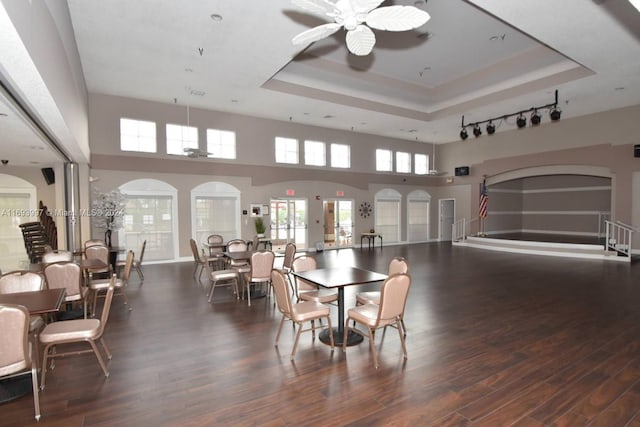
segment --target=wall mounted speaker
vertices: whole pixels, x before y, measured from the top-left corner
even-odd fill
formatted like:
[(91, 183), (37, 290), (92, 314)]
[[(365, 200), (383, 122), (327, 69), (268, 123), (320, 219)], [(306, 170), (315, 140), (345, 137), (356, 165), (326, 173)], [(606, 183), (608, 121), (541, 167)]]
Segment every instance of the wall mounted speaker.
[(53, 168), (42, 168), (41, 170), (44, 178), (47, 185), (50, 185), (55, 183), (55, 173)]
[(634, 144), (634, 157), (639, 158), (640, 158), (640, 144), (636, 144), (635, 146)]
[(464, 166), (460, 167), (456, 167), (455, 170), (455, 176), (465, 176), (469, 175), (469, 167), (467, 166)]

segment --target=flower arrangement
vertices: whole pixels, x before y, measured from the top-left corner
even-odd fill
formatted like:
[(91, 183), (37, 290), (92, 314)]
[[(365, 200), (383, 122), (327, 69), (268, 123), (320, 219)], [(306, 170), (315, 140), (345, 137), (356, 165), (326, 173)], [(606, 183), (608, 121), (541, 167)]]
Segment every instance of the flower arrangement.
[(120, 229), (123, 225), (124, 209), (126, 204), (126, 200), (123, 194), (117, 189), (105, 193), (101, 192), (96, 188), (94, 191), (94, 197), (92, 203), (93, 223), (95, 227), (105, 229), (105, 242), (111, 247), (111, 237), (112, 231)]

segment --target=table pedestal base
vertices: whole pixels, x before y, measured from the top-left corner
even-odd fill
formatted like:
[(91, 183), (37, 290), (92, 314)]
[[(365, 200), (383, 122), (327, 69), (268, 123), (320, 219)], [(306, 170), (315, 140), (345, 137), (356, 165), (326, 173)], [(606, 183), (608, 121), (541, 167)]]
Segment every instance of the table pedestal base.
[[(335, 346), (342, 346), (343, 340), (344, 339), (343, 334), (336, 326), (330, 330), (324, 329), (319, 335), (320, 341), (327, 345), (331, 345), (329, 333), (333, 333), (334, 343)], [(347, 336), (347, 346), (351, 346), (360, 344), (364, 338), (360, 335), (356, 333), (349, 330)]]

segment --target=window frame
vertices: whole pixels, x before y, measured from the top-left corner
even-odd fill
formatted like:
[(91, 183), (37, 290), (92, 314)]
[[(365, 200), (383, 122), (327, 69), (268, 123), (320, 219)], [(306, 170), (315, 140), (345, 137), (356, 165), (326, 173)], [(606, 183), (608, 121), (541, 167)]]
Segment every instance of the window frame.
[[(325, 167), (327, 163), (326, 160), (326, 143), (321, 141), (311, 140), (304, 140), (304, 164), (310, 166)], [(312, 148), (314, 145), (318, 150), (321, 149), (321, 154)], [(317, 154), (320, 154), (320, 161), (313, 161), (318, 157)]]
[[(207, 128), (206, 131), (206, 144), (208, 155), (207, 157), (220, 159), (235, 160), (237, 157), (237, 144), (235, 131)], [(224, 135), (232, 135), (232, 142), (225, 141)], [(217, 135), (217, 140), (211, 141), (213, 134)]]
[[(330, 155), (331, 157), (330, 162), (330, 166), (333, 168), (347, 169), (351, 168), (350, 145), (346, 144), (338, 143), (330, 143)], [(343, 155), (346, 159), (346, 163), (342, 163), (342, 161), (337, 159), (341, 159)], [(336, 152), (344, 147), (346, 153)]]
[[(165, 129), (166, 133), (166, 154), (171, 155), (175, 155), (188, 156), (188, 152), (185, 149), (199, 150), (199, 141), (198, 128), (190, 125), (183, 125), (171, 123), (166, 123)], [(170, 127), (174, 127), (180, 129), (181, 139), (170, 137)], [(184, 139), (190, 135), (185, 135), (185, 131), (195, 131), (195, 140)], [(180, 152), (174, 152), (177, 147), (173, 146), (172, 142), (176, 142), (180, 143)]]
[[(292, 138), (275, 136), (274, 145), (275, 162), (282, 164), (299, 164), (299, 143), (298, 139)], [(292, 149), (295, 147), (295, 150)]]
[[(157, 126), (156, 122), (151, 121), (134, 119), (125, 117), (120, 117), (120, 151), (129, 152), (157, 153)], [(134, 134), (125, 134), (132, 140), (127, 143), (123, 139), (123, 128), (128, 128), (128, 126), (123, 126), (123, 121), (129, 122), (136, 125), (137, 132)], [(153, 132), (148, 135), (143, 135), (142, 129), (143, 125), (152, 125)], [(136, 149), (134, 149), (133, 144), (125, 148), (122, 144), (129, 144), (135, 140)], [(145, 145), (145, 140), (149, 145), (149, 149), (142, 149), (141, 146)]]
[(398, 173), (402, 173), (409, 174), (412, 172), (412, 158), (411, 153), (403, 151), (395, 151), (395, 163), (396, 169), (394, 170)]

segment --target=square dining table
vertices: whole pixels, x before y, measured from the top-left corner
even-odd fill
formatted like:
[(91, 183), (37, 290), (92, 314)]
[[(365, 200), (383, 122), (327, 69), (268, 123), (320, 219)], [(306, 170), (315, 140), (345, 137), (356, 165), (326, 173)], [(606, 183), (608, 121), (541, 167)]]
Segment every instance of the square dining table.
[(22, 305), (26, 307), (30, 315), (48, 314), (58, 312), (64, 300), (66, 291), (63, 287), (56, 289), (46, 289), (35, 291), (20, 292), (4, 294), (0, 294), (0, 304), (13, 304)]
[[(326, 344), (330, 344), (330, 340), (329, 333), (332, 333), (336, 344), (343, 342), (344, 326), (344, 288), (348, 286), (371, 283), (385, 280), (388, 276), (383, 274), (353, 267), (339, 267), (337, 268), (324, 268), (300, 272), (291, 271), (293, 275), (324, 288), (331, 289), (338, 288), (338, 326), (334, 328), (330, 331), (326, 329), (322, 331), (319, 335), (320, 340)], [(349, 330), (347, 338), (347, 345), (350, 346), (360, 344), (363, 340), (362, 336)]]

